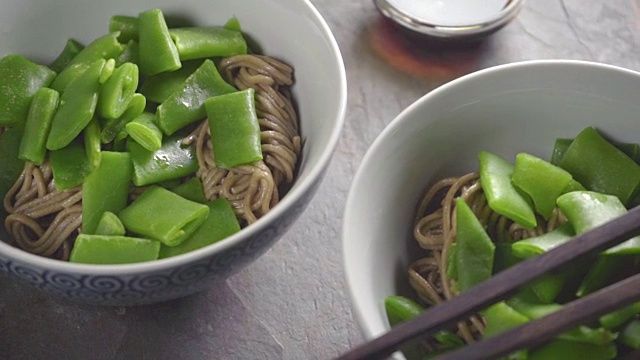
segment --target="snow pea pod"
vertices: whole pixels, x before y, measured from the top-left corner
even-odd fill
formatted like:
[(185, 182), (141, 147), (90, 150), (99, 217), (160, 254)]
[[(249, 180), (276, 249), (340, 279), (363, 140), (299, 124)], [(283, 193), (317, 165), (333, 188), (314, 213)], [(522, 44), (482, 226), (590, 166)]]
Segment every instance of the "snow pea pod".
[(169, 33), (175, 44), (181, 61), (203, 58), (220, 57), (226, 57), (243, 54), (247, 54), (247, 45), (241, 33), (237, 31), (230, 30), (223, 27), (183, 27), (169, 29)]
[(636, 303), (602, 316), (599, 320), (600, 324), (605, 328), (610, 329), (615, 329), (619, 327), (635, 317), (640, 313), (640, 302), (636, 302)]
[(207, 59), (185, 80), (181, 88), (170, 96), (158, 106), (157, 111), (158, 125), (166, 135), (170, 135), (187, 125), (204, 118), (207, 114), (205, 107), (205, 100), (215, 96), (232, 93), (237, 91), (234, 87), (225, 82), (222, 78), (213, 62)]
[(534, 256), (539, 255), (565, 243), (575, 236), (575, 231), (570, 223), (566, 223), (551, 231), (541, 235), (516, 241), (512, 245), (513, 254), (522, 259), (526, 259)]
[[(560, 138), (556, 140), (552, 154), (551, 163), (555, 165), (559, 165), (560, 161), (564, 155), (564, 154), (573, 141), (574, 139)], [(608, 140), (610, 143), (626, 154), (632, 159), (638, 163), (638, 156), (640, 152), (640, 145), (633, 143), (627, 143), (619, 142)]]
[(536, 226), (537, 222), (533, 208), (528, 199), (515, 188), (511, 182), (511, 176), (513, 172), (513, 165), (509, 163), (499, 156), (486, 151), (481, 151), (478, 156), (479, 164), (480, 181), (490, 207), (494, 211), (506, 217), (527, 228), (532, 228)]
[(207, 203), (205, 196), (202, 182), (199, 177), (193, 177), (187, 181), (172, 188), (171, 187), (171, 191), (189, 200), (194, 201), (200, 203)]
[(81, 184), (91, 172), (92, 170), (87, 157), (87, 153), (81, 141), (75, 141), (60, 150), (51, 151), (49, 157), (56, 189), (61, 190), (69, 189)]
[(126, 124), (133, 120), (137, 117), (142, 115), (146, 106), (146, 98), (141, 94), (135, 93), (123, 115), (118, 118), (106, 120), (102, 129), (101, 138), (102, 143), (108, 143), (112, 142), (124, 131)]
[(529, 318), (514, 309), (505, 302), (501, 301), (489, 307), (481, 312), (486, 321), (486, 326), (484, 334), (484, 337), (489, 338), (529, 322)]
[(44, 162), (46, 151), (46, 142), (50, 129), (53, 116), (57, 108), (59, 101), (59, 93), (51, 88), (42, 87), (35, 93), (31, 102), (24, 130), (24, 134), (20, 143), (19, 158), (40, 165)]
[(586, 359), (593, 360), (605, 360), (614, 359), (617, 354), (617, 349), (614, 343), (602, 346), (561, 339), (555, 339), (536, 349), (529, 351), (528, 360), (547, 360), (551, 359), (574, 360), (582, 360)]
[(136, 186), (141, 186), (179, 178), (193, 174), (198, 168), (198, 162), (196, 156), (195, 145), (182, 146), (182, 137), (179, 132), (178, 134), (168, 138), (163, 141), (161, 148), (156, 151), (149, 151), (139, 144), (130, 138), (127, 141), (126, 146), (131, 155), (134, 171), (133, 181)]
[(251, 163), (262, 159), (262, 153), (259, 124), (257, 118), (254, 100), (254, 90), (250, 88), (245, 90), (209, 98), (205, 101), (205, 105), (210, 129), (211, 139), (216, 166), (229, 169), (239, 165)]
[(27, 118), (30, 104), (33, 97), (40, 88), (49, 86), (56, 74), (56, 73), (45, 66), (37, 64), (19, 55), (8, 55), (0, 60), (0, 97), (0, 127), (10, 127), (24, 124)]
[(457, 198), (455, 212), (457, 220), (456, 226), (457, 260), (457, 269), (458, 285), (461, 292), (469, 289), (487, 279), (491, 277), (493, 268), (495, 250), (495, 246), (487, 234), (484, 228), (467, 204), (462, 198)]
[(223, 198), (219, 198), (207, 204), (209, 209), (209, 213), (206, 219), (199, 228), (185, 240), (181, 243), (175, 246), (162, 245), (160, 251), (159, 258), (165, 258), (182, 254), (196, 250), (204, 247), (226, 238), (240, 231), (240, 225), (228, 200)]
[(626, 205), (636, 192), (640, 184), (640, 165), (601, 136), (594, 128), (588, 127), (579, 134), (567, 149), (559, 165), (567, 171), (588, 190), (615, 196), (619, 198), (622, 204)]
[(152, 9), (140, 13), (138, 17), (139, 39), (139, 50), (140, 70), (147, 75), (152, 75), (167, 71), (172, 71), (180, 68), (181, 64), (176, 46), (170, 36), (168, 28), (163, 14), (160, 9)]
[(162, 145), (162, 133), (156, 124), (156, 118), (155, 114), (145, 112), (130, 122), (125, 125), (125, 130), (130, 137), (147, 150), (152, 151), (156, 151), (160, 149)]
[(81, 75), (94, 63), (99, 60), (115, 59), (124, 51), (124, 45), (120, 44), (117, 38), (120, 33), (114, 32), (103, 36), (93, 41), (83, 48), (55, 78), (50, 87), (62, 93), (63, 93), (68, 85)]
[(131, 205), (120, 211), (118, 215), (127, 230), (161, 242), (168, 246), (176, 246), (183, 242), (203, 224), (209, 215), (209, 207), (183, 198), (176, 194), (159, 186), (152, 186), (141, 194)]
[[(618, 197), (590, 191), (576, 191), (561, 195), (556, 201), (560, 209), (572, 225), (576, 234), (579, 234), (592, 229), (608, 221), (625, 214), (627, 210)], [(640, 237), (634, 237), (603, 252), (602, 254), (611, 255), (640, 254)]]
[(134, 40), (130, 40), (126, 45), (125, 49), (123, 51), (115, 60), (115, 65), (120, 66), (125, 63), (132, 63), (138, 65), (139, 63), (139, 43)]
[(565, 170), (535, 156), (525, 153), (517, 153), (511, 180), (515, 186), (527, 194), (532, 200), (536, 211), (546, 219), (549, 219), (556, 205), (556, 198), (561, 195), (572, 179), (571, 174)]
[(60, 96), (60, 103), (56, 112), (53, 118), (49, 135), (46, 144), (47, 149), (52, 150), (58, 150), (70, 144), (93, 118), (98, 100), (100, 85), (99, 79), (106, 62), (103, 58), (92, 64), (82, 75), (74, 80)]
[(142, 262), (156, 260), (159, 252), (160, 242), (147, 239), (121, 236), (92, 235), (86, 234), (79, 234), (76, 239), (74, 246), (70, 255), (70, 262), (92, 264), (124, 264)]
[(109, 31), (113, 33), (114, 32), (119, 32), (118, 40), (122, 43), (126, 43), (132, 40), (138, 41), (139, 35), (139, 22), (137, 17), (128, 16), (120, 15), (115, 15), (110, 18), (109, 25)]
[(82, 214), (82, 232), (88, 234), (93, 234), (98, 226), (100, 219), (106, 211), (110, 212), (117, 213), (124, 209), (127, 205), (129, 190), (131, 184), (132, 174), (131, 158), (129, 153), (123, 152), (110, 152), (106, 151), (102, 153), (100, 165), (88, 175), (83, 185)]
[(104, 118), (109, 119), (114, 119), (122, 116), (129, 105), (133, 97), (138, 86), (139, 73), (137, 65), (130, 63), (125, 63), (115, 69), (112, 74), (100, 89), (99, 99), (97, 107), (97, 113)]
[(92, 170), (98, 167), (101, 161), (101, 154), (102, 156), (100, 138), (101, 130), (98, 122), (96, 118), (92, 119), (84, 130), (83, 135), (84, 145), (86, 152), (89, 166)]
[(386, 297), (384, 303), (386, 312), (391, 326), (394, 326), (398, 324), (412, 319), (420, 315), (425, 310), (422, 306), (411, 299), (398, 295)]
[(94, 232), (96, 236), (97, 235), (105, 235), (112, 236), (110, 235), (120, 236), (124, 236), (126, 233), (124, 226), (116, 214), (108, 211), (105, 211), (100, 218), (100, 219)]
[(620, 342), (634, 349), (640, 349), (640, 320), (636, 319), (627, 324), (621, 332), (620, 337)]
[(84, 45), (77, 41), (73, 39), (68, 39), (63, 49), (56, 59), (49, 65), (50, 69), (58, 73), (62, 71), (65, 68), (71, 63), (72, 59), (76, 57), (84, 47)]
[[(16, 181), (18, 179), (24, 168), (25, 162), (18, 157), (20, 144), (23, 137), (23, 127), (18, 126), (9, 129), (0, 135), (0, 198), (4, 199), (6, 194)], [(0, 212), (4, 212), (4, 207), (0, 207)]]
[(139, 92), (145, 96), (150, 101), (161, 104), (173, 94), (182, 89), (186, 80), (196, 69), (202, 65), (203, 61), (197, 60), (195, 61), (184, 61), (180, 69), (174, 71), (162, 73), (147, 77), (140, 87)]

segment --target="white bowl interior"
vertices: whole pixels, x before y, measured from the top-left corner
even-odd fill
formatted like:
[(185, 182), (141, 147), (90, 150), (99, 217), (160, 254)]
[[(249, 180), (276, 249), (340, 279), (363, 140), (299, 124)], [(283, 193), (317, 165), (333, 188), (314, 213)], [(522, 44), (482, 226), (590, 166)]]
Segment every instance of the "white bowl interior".
[[(109, 19), (113, 15), (136, 15), (142, 11), (159, 7), (168, 18), (185, 19), (198, 26), (223, 25), (230, 17), (237, 16), (244, 32), (259, 45), (263, 53), (279, 58), (294, 66), (296, 82), (293, 91), (298, 107), (304, 144), (301, 164), (295, 185), (277, 207), (255, 224), (226, 240), (183, 256), (165, 260), (168, 262), (188, 262), (194, 256), (203, 257), (223, 249), (243, 239), (248, 231), (260, 231), (269, 222), (276, 219), (284, 210), (307, 191), (327, 166), (338, 140), (343, 121), (346, 104), (346, 79), (343, 62), (335, 40), (324, 20), (308, 0), (191, 0), (183, 2), (168, 0), (115, 0), (109, 1), (85, 0), (48, 1), (44, 0), (0, 0), (0, 57), (12, 53), (20, 54), (33, 60), (45, 63), (52, 61), (63, 48), (68, 38), (73, 38), (85, 44), (108, 32)], [(33, 263), (45, 263), (49, 266), (62, 267), (74, 266), (75, 270), (79, 269), (77, 264), (65, 264), (29, 255), (0, 242), (0, 251)], [(147, 265), (127, 265), (120, 268), (127, 271), (132, 267), (151, 266)], [(83, 265), (84, 270), (91, 268), (95, 271), (98, 267)], [(116, 265), (108, 271), (115, 271)]]
[(640, 88), (640, 74), (623, 69), (590, 63), (567, 61), (539, 61), (506, 65), (478, 72), (456, 80), (426, 95), (400, 114), (375, 141), (365, 156), (355, 177), (346, 205), (343, 234), (344, 265), (355, 315), (366, 338), (376, 337), (389, 329), (383, 304), (385, 296), (407, 292), (406, 269), (410, 261), (419, 257), (411, 235), (413, 218), (418, 201), (428, 185), (443, 177), (460, 175), (477, 170), (477, 153), (482, 150), (494, 151), (512, 162), (517, 152), (528, 152), (549, 160), (556, 137), (573, 137), (586, 126), (594, 126), (621, 141), (640, 142), (639, 100)]

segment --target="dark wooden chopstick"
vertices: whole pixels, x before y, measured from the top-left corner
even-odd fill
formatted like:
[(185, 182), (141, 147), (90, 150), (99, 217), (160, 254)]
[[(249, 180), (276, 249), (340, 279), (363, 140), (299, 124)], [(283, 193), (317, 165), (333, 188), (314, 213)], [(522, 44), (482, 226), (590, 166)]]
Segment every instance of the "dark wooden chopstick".
[(455, 351), (434, 358), (438, 360), (492, 359), (509, 354), (519, 349), (534, 348), (552, 339), (555, 335), (571, 329), (579, 325), (626, 306), (640, 300), (640, 274), (636, 274), (594, 293), (564, 305), (561, 310), (498, 335), (461, 348)]
[[(398, 325), (386, 333), (345, 353), (336, 359), (340, 360), (381, 359), (393, 354), (402, 345), (423, 336), (431, 335), (440, 329), (448, 327), (490, 305), (506, 298), (522, 286), (542, 275), (563, 265), (588, 255), (600, 252), (634, 236), (640, 234), (640, 205), (630, 210), (624, 215), (577, 236), (572, 240), (550, 251), (517, 264), (501, 272), (479, 285), (450, 300), (432, 307), (422, 315), (410, 321)], [(473, 358), (491, 358), (491, 356), (484, 357), (476, 352)], [(541, 336), (548, 330), (544, 327)]]

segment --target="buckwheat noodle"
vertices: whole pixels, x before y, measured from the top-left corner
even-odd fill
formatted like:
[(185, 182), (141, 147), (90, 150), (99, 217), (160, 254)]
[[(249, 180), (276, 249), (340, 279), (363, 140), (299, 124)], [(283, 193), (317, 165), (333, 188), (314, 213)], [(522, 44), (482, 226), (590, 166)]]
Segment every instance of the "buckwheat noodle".
[[(463, 176), (446, 178), (437, 182), (428, 189), (419, 204), (414, 224), (413, 235), (419, 246), (426, 251), (426, 255), (412, 263), (408, 270), (409, 283), (422, 301), (428, 305), (437, 304), (457, 296), (453, 281), (447, 278), (447, 259), (451, 246), (456, 240), (455, 198), (461, 197), (468, 204), (475, 215), (485, 227), (489, 236), (496, 242), (510, 242), (539, 235), (551, 231), (566, 220), (556, 208), (548, 221), (538, 218), (538, 226), (533, 229), (526, 229), (490, 209), (480, 183), (479, 174), (470, 173)], [(481, 316), (476, 315), (458, 323), (456, 332), (466, 343), (471, 343), (480, 338), (484, 331), (485, 325)], [(437, 348), (435, 342), (430, 339), (422, 343), (428, 352)]]
[[(231, 169), (218, 168), (215, 164), (208, 124), (205, 118), (183, 141), (184, 144), (195, 144), (199, 165), (196, 175), (202, 180), (206, 198), (210, 200), (222, 197), (228, 199), (243, 226), (253, 223), (275, 206), (294, 180), (302, 145), (299, 132), (297, 115), (289, 88), (294, 83), (292, 67), (269, 56), (248, 54), (222, 59), (219, 68), (226, 80), (240, 90), (252, 87), (255, 91), (255, 102), (261, 133), (263, 160)], [(5, 220), (5, 227), (15, 245), (30, 253), (67, 261), (75, 238), (80, 231), (82, 220), (81, 204), (82, 198), (81, 186), (61, 192), (55, 188), (51, 167), (46, 163), (40, 166), (27, 162), (19, 178), (4, 198), (4, 208), (8, 215)], [(145, 187), (131, 187), (130, 199), (134, 199)], [(5, 128), (0, 128), (0, 135), (4, 132)]]

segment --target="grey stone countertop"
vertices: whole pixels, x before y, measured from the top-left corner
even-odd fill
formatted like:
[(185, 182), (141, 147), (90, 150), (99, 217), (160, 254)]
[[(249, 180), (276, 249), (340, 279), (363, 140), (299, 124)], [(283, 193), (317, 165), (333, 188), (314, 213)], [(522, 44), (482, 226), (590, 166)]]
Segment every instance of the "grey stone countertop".
[(434, 88), (454, 78), (479, 69), (511, 62), (534, 59), (577, 59), (601, 62), (640, 71), (640, 0), (528, 0), (516, 19), (479, 46), (469, 49), (455, 49), (434, 53), (412, 48), (393, 36), (370, 0), (312, 0), (335, 34), (344, 58), (348, 80), (348, 107), (342, 136), (326, 177), (313, 201), (290, 231), (268, 252), (243, 271), (229, 279), (225, 285), (185, 298), (161, 304), (129, 308), (110, 308), (81, 306), (46, 295), (0, 275), (0, 359), (330, 359), (364, 340), (353, 317), (344, 279), (341, 246), (341, 220), (351, 180), (367, 148), (384, 127), (404, 108)]

